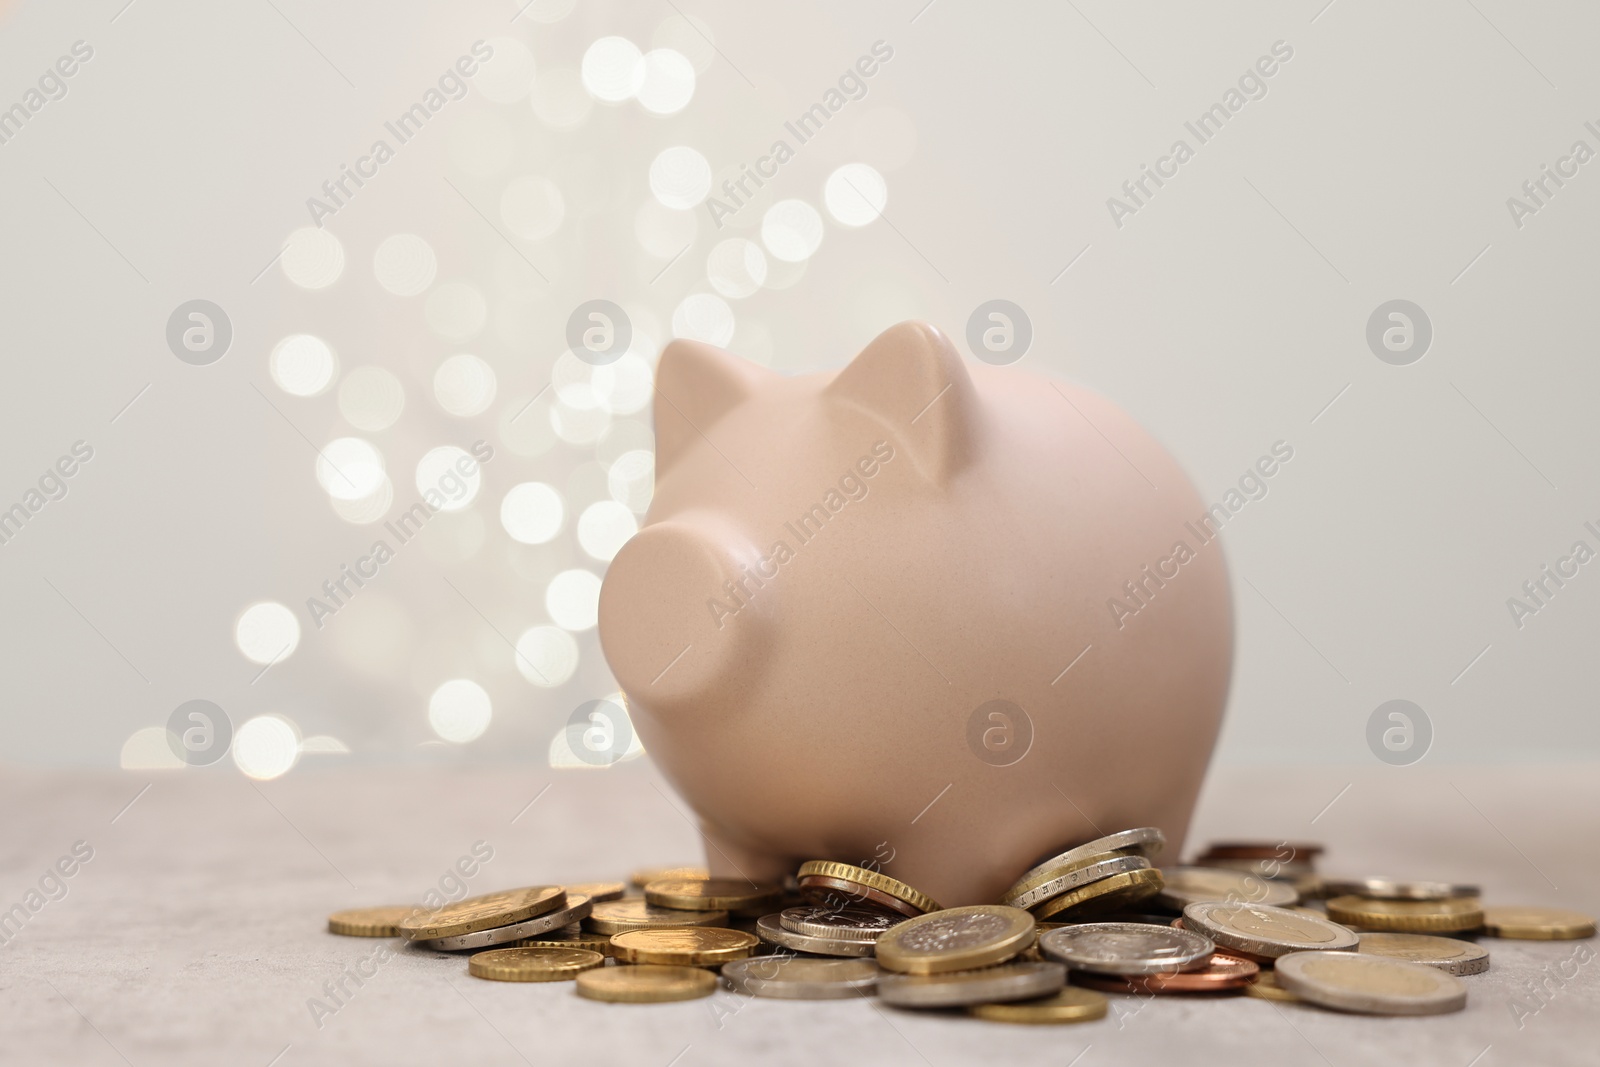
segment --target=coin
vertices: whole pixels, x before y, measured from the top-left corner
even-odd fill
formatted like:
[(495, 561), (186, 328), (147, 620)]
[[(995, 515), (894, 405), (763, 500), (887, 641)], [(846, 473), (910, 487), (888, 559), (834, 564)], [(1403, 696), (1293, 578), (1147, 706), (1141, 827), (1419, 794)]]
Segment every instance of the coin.
[(869, 959), (826, 959), (786, 956), (738, 960), (727, 964), (720, 970), (724, 983), (733, 991), (755, 996), (789, 999), (844, 999), (871, 994), (879, 974), (878, 964)]
[(479, 978), (502, 981), (529, 982), (563, 981), (572, 979), (585, 970), (603, 965), (606, 959), (601, 953), (579, 949), (518, 947), (492, 950), (475, 954), (469, 960), (469, 974)]
[(710, 995), (717, 988), (717, 979), (712, 972), (703, 968), (642, 964), (612, 966), (587, 970), (578, 975), (576, 992), (585, 998), (618, 1003), (656, 1003), (694, 999)]
[(329, 932), (346, 936), (369, 937), (393, 937), (399, 935), (399, 924), (414, 913), (426, 911), (420, 905), (391, 905), (350, 909), (336, 912), (330, 915), (327, 922)]
[(876, 958), (883, 968), (901, 973), (927, 975), (980, 968), (1012, 958), (1032, 944), (1035, 936), (1033, 916), (1025, 910), (998, 905), (976, 905), (942, 910), (900, 923), (880, 936), (876, 943)]
[(1201, 970), (1207, 966), (1215, 947), (1209, 939), (1192, 931), (1145, 924), (1104, 922), (1060, 927), (1041, 936), (1039, 948), (1046, 957), (1066, 964), (1071, 970), (1122, 976)]
[(514, 947), (540, 947), (574, 949), (584, 949), (597, 952), (607, 956), (611, 955), (611, 945), (610, 936), (583, 930), (580, 924), (573, 924), (527, 938)]
[(800, 893), (804, 899), (818, 906), (833, 908), (852, 906), (878, 908), (907, 919), (926, 913), (910, 903), (882, 891), (846, 880), (811, 874), (800, 881)]
[(1110, 876), (1060, 895), (1031, 909), (1037, 919), (1057, 918), (1058, 920), (1092, 918), (1127, 908), (1158, 893), (1164, 883), (1160, 871), (1154, 868), (1147, 868)]
[(809, 861), (800, 866), (798, 876), (802, 891), (808, 888), (808, 878), (834, 879), (872, 890), (904, 903), (922, 913), (941, 910), (941, 906), (930, 897), (899, 881), (875, 871), (851, 865), (829, 861)]
[(876, 941), (856, 941), (806, 935), (784, 928), (779, 914), (774, 913), (760, 918), (757, 922), (757, 934), (764, 941), (792, 951), (839, 957), (870, 957), (875, 954)]
[(1100, 990), (1137, 995), (1223, 992), (1244, 989), (1260, 972), (1259, 964), (1241, 957), (1218, 952), (1212, 955), (1203, 969), (1184, 972), (1170, 972), (1133, 976), (1114, 976), (1075, 971), (1070, 972), (1073, 982)]
[(1384, 877), (1371, 877), (1351, 880), (1329, 880), (1325, 883), (1326, 895), (1333, 897), (1351, 895), (1372, 899), (1432, 901), (1461, 897), (1478, 897), (1478, 886), (1453, 884), (1449, 882), (1401, 880)]
[(1065, 967), (1055, 962), (1012, 962), (992, 967), (928, 975), (916, 975), (881, 973), (877, 985), (879, 998), (888, 1004), (900, 1007), (939, 1008), (1039, 998), (1059, 991), (1065, 984)]
[(1015, 907), (1030, 908), (1068, 891), (1112, 875), (1151, 867), (1149, 860), (1140, 855), (1122, 855), (1084, 861), (1069, 867), (1059, 868), (1038, 879), (1014, 887), (1001, 902)]
[(701, 927), (680, 927), (635, 930), (617, 934), (612, 939), (613, 957), (625, 963), (689, 966), (715, 966), (745, 958), (759, 941), (756, 935), (732, 929)]
[(721, 911), (708, 911), (700, 912), (660, 908), (649, 904), (643, 898), (625, 898), (595, 905), (583, 925), (591, 931), (608, 935), (613, 935), (631, 930), (664, 927), (701, 926), (724, 926), (728, 920), (728, 913)]
[(1354, 950), (1359, 940), (1354, 933), (1332, 922), (1276, 907), (1222, 902), (1198, 902), (1185, 906), (1183, 916), (1185, 926), (1210, 938), (1224, 951), (1238, 951), (1258, 957), (1275, 958), (1289, 953), (1312, 949), (1325, 950)]
[(1499, 938), (1526, 940), (1554, 940), (1583, 939), (1596, 936), (1596, 918), (1578, 912), (1562, 909), (1532, 906), (1496, 906), (1484, 909), (1483, 927), (1486, 934)]
[(1385, 957), (1343, 952), (1293, 952), (1279, 958), (1275, 966), (1280, 986), (1302, 999), (1326, 1007), (1359, 1013), (1397, 1015), (1420, 1015), (1455, 1011), (1466, 1007), (1467, 987), (1461, 980), (1434, 967)]
[(1282, 987), (1278, 982), (1275, 971), (1271, 970), (1260, 970), (1253, 980), (1244, 987), (1246, 995), (1279, 1002), (1297, 1002), (1299, 998)]
[(690, 866), (679, 866), (675, 867), (661, 867), (640, 869), (632, 873), (629, 880), (633, 886), (641, 889), (650, 882), (669, 879), (706, 879), (710, 877), (710, 871), (704, 867)]
[(1024, 1024), (1057, 1024), (1096, 1020), (1106, 1016), (1108, 1003), (1104, 996), (1087, 989), (1069, 986), (1048, 997), (1022, 1001), (969, 1005), (966, 1010), (969, 1014), (984, 1020)]
[(570, 894), (576, 894), (588, 897), (592, 903), (596, 903), (618, 899), (623, 896), (626, 888), (622, 882), (567, 883), (563, 888)]
[(494, 945), (504, 945), (574, 924), (588, 916), (592, 906), (585, 896), (567, 896), (565, 907), (520, 922), (450, 937), (421, 940), (419, 943), (428, 948), (443, 951), (454, 951), (482, 948)]
[(1299, 898), (1292, 886), (1235, 870), (1205, 867), (1173, 867), (1161, 869), (1164, 885), (1155, 902), (1179, 911), (1189, 904), (1204, 901), (1222, 901), (1260, 904), (1280, 907), (1295, 904)]
[(796, 933), (835, 940), (875, 942), (882, 933), (905, 921), (903, 917), (872, 910), (857, 908), (834, 909), (817, 906), (788, 908), (780, 913), (780, 921), (784, 928)]
[(1361, 933), (1358, 952), (1409, 961), (1434, 967), (1458, 976), (1482, 973), (1489, 968), (1489, 952), (1468, 941), (1428, 935), (1394, 932)]
[(646, 902), (657, 907), (697, 911), (725, 911), (729, 912), (752, 911), (761, 915), (778, 901), (782, 893), (781, 887), (754, 883), (736, 879), (709, 879), (661, 879), (645, 884), (644, 891)]
[(1484, 914), (1478, 898), (1453, 898), (1429, 901), (1395, 900), (1377, 900), (1347, 895), (1330, 899), (1326, 903), (1329, 918), (1335, 922), (1375, 931), (1420, 932), (1448, 933), (1475, 930), (1483, 925)]
[(1024, 891), (1033, 883), (1054, 870), (1069, 867), (1081, 861), (1099, 858), (1104, 854), (1120, 855), (1137, 854), (1154, 861), (1165, 845), (1165, 836), (1158, 828), (1147, 827), (1124, 831), (1096, 839), (1068, 849), (1034, 866), (1019, 877), (1007, 895)]
[(560, 908), (566, 900), (562, 887), (546, 885), (508, 890), (466, 898), (431, 911), (421, 911), (404, 919), (397, 924), (401, 936), (411, 940), (430, 940), (461, 935), (520, 922)]

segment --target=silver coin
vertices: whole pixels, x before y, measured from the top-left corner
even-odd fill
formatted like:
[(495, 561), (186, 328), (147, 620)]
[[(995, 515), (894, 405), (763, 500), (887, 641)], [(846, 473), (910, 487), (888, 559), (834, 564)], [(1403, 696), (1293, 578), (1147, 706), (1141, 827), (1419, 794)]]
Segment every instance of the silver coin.
[(1159, 855), (1165, 843), (1165, 836), (1158, 828), (1147, 827), (1123, 831), (1097, 839), (1067, 850), (1034, 866), (1018, 878), (1014, 884), (1022, 884), (1059, 867), (1122, 849), (1133, 849), (1146, 858), (1153, 860)]
[(924, 976), (882, 973), (877, 982), (878, 996), (886, 1003), (901, 1007), (939, 1008), (1030, 999), (1049, 995), (1065, 987), (1066, 968), (1061, 964), (1053, 962), (1013, 962), (991, 967)]
[(880, 973), (877, 964), (871, 959), (824, 959), (812, 957), (769, 956), (737, 960), (723, 965), (721, 975), (728, 988), (736, 992), (756, 996), (789, 999), (844, 999), (871, 994)]
[(1355, 953), (1314, 951), (1289, 953), (1277, 959), (1275, 969), (1279, 985), (1303, 1000), (1326, 1007), (1352, 1012), (1392, 1015), (1423, 1015), (1455, 1011), (1466, 1007), (1467, 987), (1460, 979), (1433, 967), (1392, 958)]
[(1371, 899), (1433, 901), (1464, 897), (1476, 897), (1480, 895), (1480, 887), (1476, 886), (1433, 881), (1400, 880), (1386, 877), (1372, 877), (1352, 880), (1330, 880), (1325, 883), (1327, 896), (1356, 895)]
[(580, 921), (590, 915), (593, 902), (583, 894), (568, 894), (564, 908), (519, 923), (456, 936), (415, 942), (426, 948), (447, 951), (455, 951), (488, 947), (550, 932)]
[(1180, 866), (1162, 869), (1164, 886), (1155, 899), (1160, 904), (1180, 911), (1189, 904), (1205, 901), (1221, 901), (1281, 907), (1296, 903), (1300, 897), (1292, 886), (1238, 870), (1212, 867)]
[(1183, 926), (1210, 938), (1222, 951), (1232, 949), (1262, 957), (1275, 958), (1291, 953), (1310, 950), (1341, 951), (1354, 950), (1358, 944), (1358, 936), (1346, 927), (1305, 913), (1269, 906), (1212, 901), (1203, 901), (1187, 905), (1183, 911)]
[(835, 957), (871, 957), (875, 955), (875, 941), (849, 941), (805, 935), (783, 928), (779, 914), (769, 914), (757, 920), (756, 934), (764, 941), (795, 951)]
[(1451, 974), (1459, 976), (1483, 973), (1489, 969), (1490, 955), (1487, 950), (1474, 943), (1459, 939), (1432, 935), (1400, 932), (1366, 932), (1360, 934), (1358, 952), (1403, 960), (1437, 968)]
[(1149, 860), (1141, 856), (1115, 856), (1068, 872), (1041, 884), (1006, 902), (1011, 906), (1027, 909), (1054, 898), (1074, 889), (1116, 874), (1151, 867)]
[(1104, 922), (1062, 927), (1046, 932), (1039, 940), (1040, 951), (1047, 957), (1066, 964), (1069, 968), (1098, 974), (1128, 976), (1177, 973), (1205, 968), (1210, 962), (1215, 946), (1211, 940), (1190, 930), (1134, 923)]
[(859, 908), (834, 908), (823, 906), (807, 906), (786, 909), (780, 913), (780, 922), (784, 929), (803, 935), (839, 941), (873, 942), (883, 933), (906, 920), (905, 916)]

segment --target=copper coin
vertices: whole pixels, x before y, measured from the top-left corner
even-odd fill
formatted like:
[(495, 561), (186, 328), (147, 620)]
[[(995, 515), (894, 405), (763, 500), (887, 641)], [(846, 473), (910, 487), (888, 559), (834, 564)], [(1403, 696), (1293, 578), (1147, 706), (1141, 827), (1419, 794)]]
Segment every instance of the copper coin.
[(1242, 989), (1254, 979), (1261, 969), (1257, 964), (1239, 956), (1220, 953), (1214, 953), (1208, 968), (1199, 971), (1127, 977), (1098, 975), (1076, 970), (1069, 973), (1072, 983), (1107, 991), (1133, 994), (1192, 993), (1218, 992)]
[(806, 875), (799, 880), (801, 895), (811, 903), (828, 906), (850, 905), (855, 906), (874, 906), (912, 919), (925, 913), (912, 905), (881, 891), (851, 881), (818, 875)]

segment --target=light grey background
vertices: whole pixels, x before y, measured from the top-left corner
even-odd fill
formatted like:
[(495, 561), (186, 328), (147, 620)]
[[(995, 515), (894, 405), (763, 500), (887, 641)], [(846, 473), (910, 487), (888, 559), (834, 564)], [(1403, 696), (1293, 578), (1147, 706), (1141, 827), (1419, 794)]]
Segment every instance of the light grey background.
[[(1152, 428), (1214, 501), (1279, 439), (1296, 455), (1225, 531), (1238, 608), (1235, 682), (1218, 762), (1366, 762), (1366, 719), (1384, 700), (1415, 700), (1433, 720), (1435, 763), (1589, 759), (1600, 753), (1593, 699), (1600, 564), (1590, 565), (1519, 631), (1505, 602), (1600, 520), (1591, 405), (1600, 385), (1591, 327), (1600, 163), (1590, 163), (1519, 230), (1505, 201), (1600, 121), (1592, 56), (1600, 14), (1576, 2), (1526, 8), (1503, 0), (1196, 5), (902, 3), (793, 5), (596, 3), (312, 4), (303, 1), (0, 4), (0, 106), (8, 106), (80, 38), (95, 55), (0, 153), (0, 300), (6, 387), (0, 393), (0, 506), (10, 506), (79, 438), (96, 455), (0, 554), (0, 760), (116, 767), (124, 742), (190, 698), (214, 699), (239, 723), (271, 712), (351, 750), (306, 760), (542, 761), (573, 707), (614, 690), (592, 631), (580, 633), (577, 675), (553, 691), (528, 684), (504, 639), (545, 623), (544, 585), (566, 567), (604, 568), (578, 549), (572, 519), (606, 491), (595, 448), (554, 443), (539, 457), (505, 448), (502, 425), (549, 382), (571, 308), (602, 296), (623, 304), (660, 344), (681, 299), (707, 290), (706, 253), (729, 232), (748, 237), (773, 199), (821, 200), (826, 175), (851, 161), (875, 165), (889, 186), (885, 218), (857, 230), (834, 224), (797, 282), (735, 301), (732, 349), (787, 371), (836, 367), (894, 321), (925, 317), (959, 339), (975, 306), (1002, 297), (1028, 310), (1035, 338), (1022, 364), (1099, 388)], [(687, 109), (668, 117), (601, 103), (571, 132), (545, 126), (527, 101), (455, 100), (329, 223), (347, 258), (337, 284), (309, 292), (271, 265), (317, 190), (478, 39), (515, 38), (544, 70), (576, 66), (594, 39), (620, 34), (644, 46), (681, 10), (716, 41)], [(384, 451), (399, 503), (413, 500), (411, 469), (429, 447), (487, 439), (498, 449), (471, 513), (442, 516), (321, 632), (310, 628), (302, 602), (374, 535), (337, 517), (314, 477), (315, 448), (350, 434), (333, 396), (289, 397), (268, 376), (267, 354), (284, 335), (322, 335), (350, 368), (381, 364), (406, 384), (405, 416), (370, 439)], [(672, 144), (697, 147), (721, 176), (756, 156), (879, 39), (895, 56), (723, 233), (697, 208), (698, 235), (680, 259), (647, 255), (634, 234), (652, 157)], [(485, 328), (462, 343), (429, 332), (422, 297), (394, 298), (373, 280), (373, 249), (392, 233), (420, 234), (438, 254), (438, 282), (469, 281), (488, 299)], [(1240, 114), (1119, 230), (1106, 204), (1281, 39), (1295, 52)], [(209, 368), (180, 363), (163, 341), (171, 309), (194, 297), (217, 301), (232, 317), (232, 350)], [(568, 522), (551, 545), (517, 546), (499, 525), (499, 499), (522, 481), (546, 481), (567, 496)], [(561, 228), (541, 242), (506, 237), (494, 205), (511, 180), (530, 173), (555, 181), (567, 203)], [(300, 647), (263, 674), (234, 648), (234, 619), (256, 600), (279, 600), (301, 615)], [(459, 350), (482, 356), (499, 375), (495, 405), (472, 420), (446, 416), (429, 393), (433, 368)], [(476, 679), (494, 700), (489, 731), (465, 746), (438, 742), (427, 722), (428, 693), (456, 677)], [(1435, 339), (1420, 363), (1391, 367), (1365, 346), (1368, 314), (1396, 297), (1426, 309)], [(486, 127), (500, 129), (502, 164), (469, 163)], [(549, 392), (523, 418), (548, 419)]]

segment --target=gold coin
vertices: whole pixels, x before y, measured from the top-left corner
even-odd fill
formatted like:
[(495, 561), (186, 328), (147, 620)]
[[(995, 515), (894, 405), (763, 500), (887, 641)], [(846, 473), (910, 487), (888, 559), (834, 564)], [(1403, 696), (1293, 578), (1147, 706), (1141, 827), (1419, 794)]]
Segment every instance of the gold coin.
[(803, 878), (812, 875), (851, 882), (878, 891), (903, 902), (924, 913), (942, 910), (941, 906), (931, 898), (906, 884), (875, 871), (847, 864), (830, 861), (808, 861), (799, 868), (796, 877)]
[(613, 957), (624, 963), (687, 966), (716, 966), (747, 957), (760, 940), (756, 935), (732, 929), (704, 927), (671, 928), (634, 930), (615, 935), (612, 939)]
[(1339, 924), (1357, 926), (1370, 931), (1419, 932), (1447, 933), (1474, 930), (1484, 925), (1484, 913), (1478, 898), (1452, 898), (1432, 901), (1382, 900), (1347, 895), (1333, 898), (1326, 902), (1328, 919)]
[(641, 889), (650, 882), (668, 879), (705, 879), (710, 877), (710, 871), (704, 867), (688, 866), (645, 868), (632, 873), (629, 880), (632, 885)]
[(1154, 867), (1114, 875), (1074, 890), (1036, 906), (1031, 912), (1038, 919), (1060, 918), (1075, 920), (1094, 915), (1100, 915), (1125, 909), (1158, 893), (1164, 884), (1160, 871)]
[(1532, 906), (1496, 906), (1484, 909), (1483, 918), (1484, 932), (1491, 936), (1508, 939), (1535, 940), (1583, 939), (1596, 936), (1596, 921), (1594, 917), (1570, 910)]
[(1107, 860), (1131, 856), (1144, 856), (1140, 848), (1129, 847), (1114, 849), (1086, 856), (1041, 869), (1036, 873), (1019, 881), (1006, 891), (1001, 902), (1007, 904), (1043, 885), (1078, 870)]
[(534, 886), (485, 894), (445, 905), (432, 911), (422, 910), (398, 923), (399, 934), (410, 940), (431, 940), (458, 936), (522, 922), (561, 907), (566, 901), (565, 891), (560, 886)]
[(469, 974), (482, 979), (519, 982), (540, 982), (572, 980), (583, 971), (604, 965), (605, 957), (601, 953), (578, 949), (518, 947), (491, 950), (474, 954), (469, 960)]
[(1056, 994), (1039, 999), (968, 1006), (966, 1010), (970, 1015), (992, 1021), (1027, 1024), (1057, 1024), (1096, 1020), (1106, 1016), (1108, 1005), (1107, 998), (1098, 992), (1069, 985)]
[(515, 947), (582, 949), (598, 952), (607, 956), (611, 955), (611, 941), (609, 935), (583, 930), (579, 924), (573, 924), (547, 933), (533, 936), (516, 943)]
[(399, 923), (414, 913), (424, 911), (419, 905), (392, 905), (351, 909), (335, 912), (328, 917), (328, 930), (332, 933), (346, 936), (369, 937), (393, 937), (399, 935)]
[(687, 879), (660, 879), (647, 883), (644, 888), (645, 899), (650, 904), (658, 907), (697, 911), (728, 911), (732, 912), (758, 910), (763, 915), (777, 904), (782, 895), (781, 886), (763, 885), (737, 879)]
[(590, 915), (582, 923), (587, 930), (610, 936), (632, 930), (669, 927), (725, 926), (729, 917), (726, 911), (710, 911), (698, 912), (654, 907), (642, 898), (634, 897), (594, 904)]
[(975, 905), (942, 910), (901, 922), (880, 934), (875, 951), (878, 964), (887, 970), (916, 975), (928, 975), (980, 968), (1009, 960), (1031, 946), (1036, 936), (1033, 917), (1024, 910), (1001, 905)]
[(1246, 995), (1281, 1002), (1294, 1002), (1300, 1000), (1297, 996), (1285, 989), (1279, 984), (1275, 971), (1267, 969), (1261, 969), (1253, 980), (1244, 987)]
[(577, 994), (586, 998), (617, 1003), (656, 1003), (694, 999), (710, 995), (717, 988), (717, 978), (711, 971), (702, 968), (644, 964), (640, 965), (620, 965), (586, 970), (577, 976)]
[(592, 882), (567, 884), (563, 887), (569, 895), (580, 895), (588, 897), (593, 902), (609, 901), (621, 898), (624, 894), (626, 888), (622, 882)]

